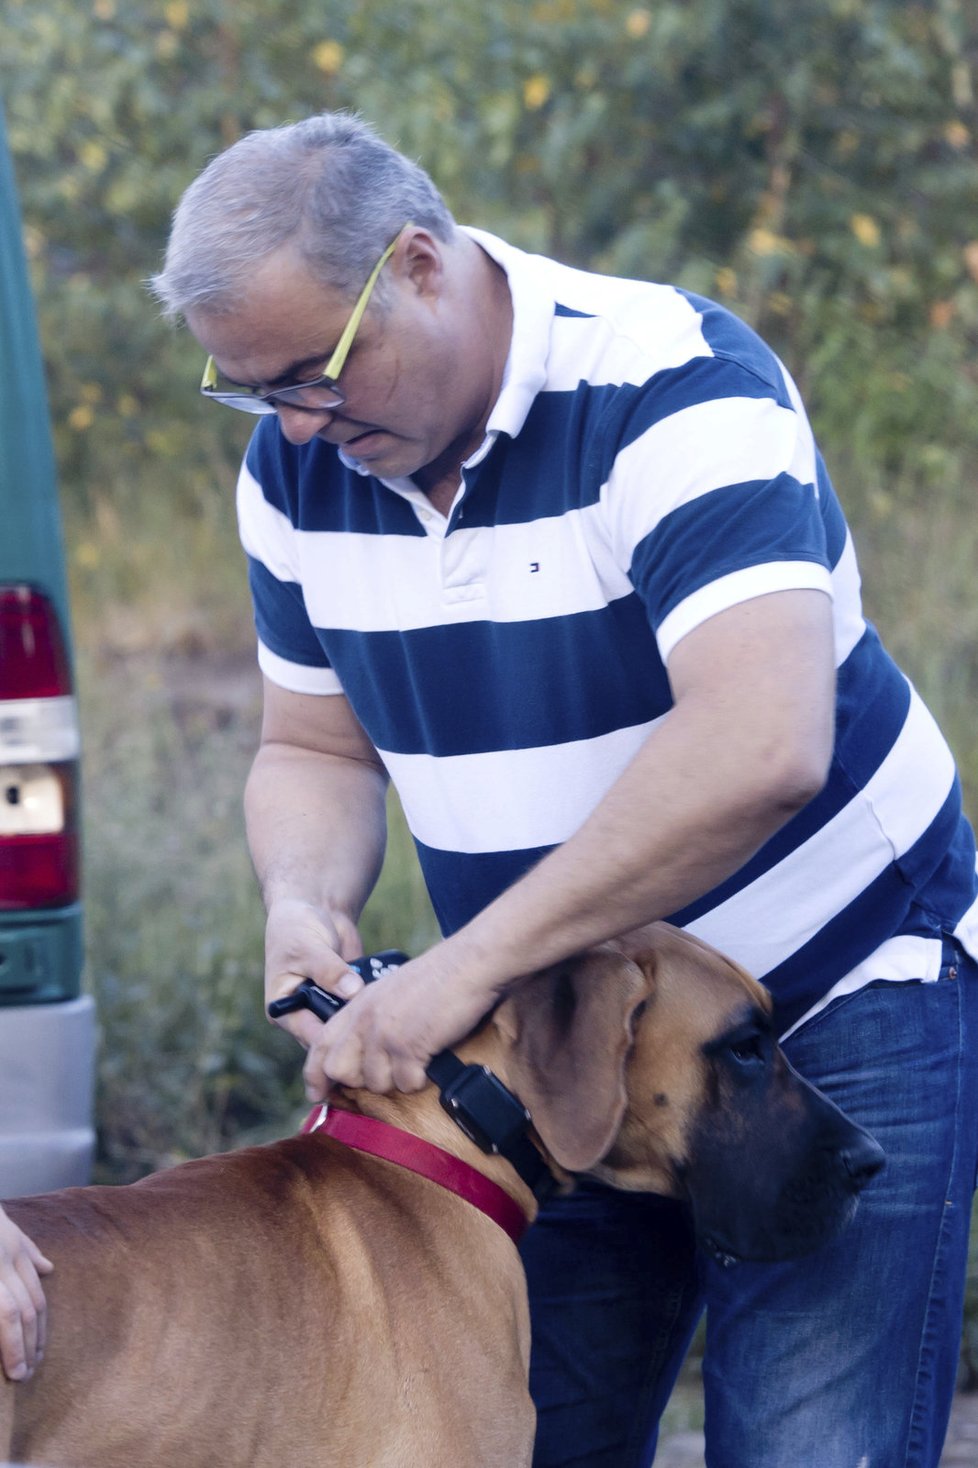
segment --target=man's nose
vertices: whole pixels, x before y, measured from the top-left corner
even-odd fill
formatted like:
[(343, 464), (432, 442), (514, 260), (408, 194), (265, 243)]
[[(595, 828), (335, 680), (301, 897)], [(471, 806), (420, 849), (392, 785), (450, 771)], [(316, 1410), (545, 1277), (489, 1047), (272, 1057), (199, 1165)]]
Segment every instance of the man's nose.
[(307, 443), (332, 421), (333, 413), (326, 409), (314, 411), (298, 408), (292, 405), (276, 403), (275, 408), (283, 435), (293, 445), (300, 446)]

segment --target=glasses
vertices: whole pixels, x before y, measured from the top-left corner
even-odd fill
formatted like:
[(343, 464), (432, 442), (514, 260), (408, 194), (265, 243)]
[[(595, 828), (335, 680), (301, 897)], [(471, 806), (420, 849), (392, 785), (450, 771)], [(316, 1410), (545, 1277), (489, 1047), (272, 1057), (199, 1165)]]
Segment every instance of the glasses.
[(267, 392), (237, 384), (228, 384), (220, 378), (213, 356), (208, 356), (200, 386), (200, 393), (209, 399), (251, 414), (273, 414), (280, 404), (310, 412), (328, 411), (341, 406), (347, 400), (336, 384), (345, 364), (366, 309), (383, 267), (391, 256), (405, 231), (412, 226), (405, 224), (374, 266), (345, 326), (335, 349), (320, 375), (308, 381), (290, 385)]

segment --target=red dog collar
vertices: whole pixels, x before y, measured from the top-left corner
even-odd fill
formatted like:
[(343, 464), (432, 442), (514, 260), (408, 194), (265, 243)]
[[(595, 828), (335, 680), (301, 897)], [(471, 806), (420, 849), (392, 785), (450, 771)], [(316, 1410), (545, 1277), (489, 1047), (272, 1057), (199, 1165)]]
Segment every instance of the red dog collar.
[(321, 1131), (357, 1150), (387, 1160), (429, 1179), (473, 1205), (494, 1221), (517, 1243), (529, 1225), (529, 1220), (517, 1203), (500, 1187), (469, 1164), (441, 1148), (377, 1119), (333, 1108), (324, 1103), (314, 1108), (301, 1129), (302, 1135)]

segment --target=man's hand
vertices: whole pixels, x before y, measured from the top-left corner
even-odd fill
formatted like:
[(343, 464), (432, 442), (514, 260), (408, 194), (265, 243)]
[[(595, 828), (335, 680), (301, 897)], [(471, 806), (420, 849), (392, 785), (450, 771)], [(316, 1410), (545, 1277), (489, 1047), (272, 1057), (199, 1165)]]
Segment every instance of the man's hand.
[[(339, 915), (328, 914), (305, 902), (292, 899), (280, 899), (269, 907), (266, 928), (265, 1003), (289, 995), (304, 978), (310, 978), (323, 989), (348, 999), (363, 987), (363, 980), (347, 966), (347, 960), (361, 955), (362, 947), (357, 929), (349, 919)], [(308, 1049), (321, 1036), (322, 1022), (306, 1009), (285, 1016), (277, 1022)]]
[(310, 1046), (304, 1070), (308, 1099), (321, 1102), (333, 1084), (365, 1088), (378, 1093), (419, 1091), (426, 1083), (425, 1069), (432, 1056), (467, 1035), (498, 1000), (502, 991), (471, 980), (453, 964), (449, 945), (443, 944), (382, 977), (358, 994), (348, 1007), (327, 1022)]
[(39, 1276), (49, 1274), (54, 1267), (34, 1244), (0, 1208), (0, 1364), (11, 1381), (27, 1380), (43, 1357), (46, 1335), (46, 1302)]

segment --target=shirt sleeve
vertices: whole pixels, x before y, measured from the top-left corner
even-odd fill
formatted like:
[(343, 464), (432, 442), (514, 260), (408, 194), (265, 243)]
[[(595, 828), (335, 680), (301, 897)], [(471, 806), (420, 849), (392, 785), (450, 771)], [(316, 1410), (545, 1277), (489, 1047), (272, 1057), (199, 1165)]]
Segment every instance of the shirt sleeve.
[[(603, 490), (618, 555), (645, 606), (664, 663), (680, 639), (710, 617), (752, 597), (789, 589), (818, 589), (832, 595), (831, 569), (820, 503), (818, 457), (797, 390), (787, 377), (765, 388), (749, 369), (732, 369), (730, 363), (699, 363), (694, 382), (676, 407), (675, 385), (670, 390), (669, 412), (658, 410), (655, 384), (650, 382), (643, 407), (632, 413), (632, 436), (615, 458)], [(711, 381), (722, 384), (722, 396), (711, 391)]]
[(258, 475), (267, 478), (271, 471), (256, 434), (240, 470), (237, 489), (237, 507), (240, 538), (247, 557), (249, 581), (258, 641), (258, 662), (264, 674), (281, 687), (300, 693), (331, 694), (343, 691), (308, 615), (302, 588), (298, 534), (287, 513), (287, 504), (273, 484), (272, 493), (281, 503), (273, 503)]

